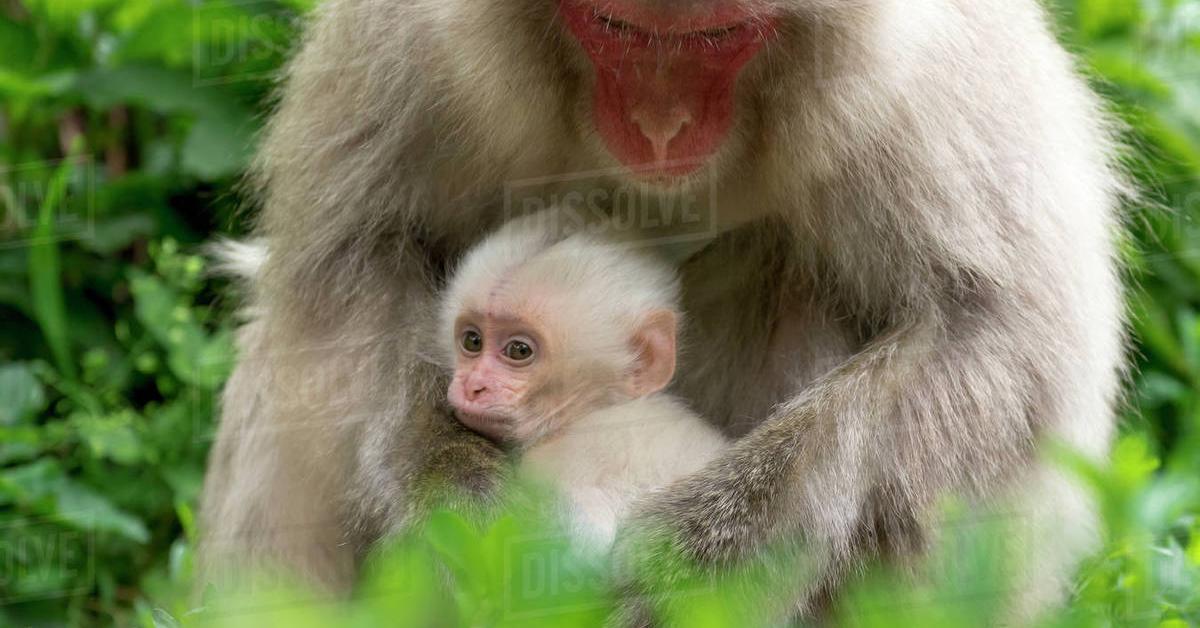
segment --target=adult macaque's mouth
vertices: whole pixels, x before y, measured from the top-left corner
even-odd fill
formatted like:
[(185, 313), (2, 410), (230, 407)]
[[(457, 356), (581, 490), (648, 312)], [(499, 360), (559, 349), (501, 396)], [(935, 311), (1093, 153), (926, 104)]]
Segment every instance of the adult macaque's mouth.
[(560, 17), (594, 62), (612, 67), (623, 59), (649, 54), (657, 57), (694, 58), (696, 62), (711, 67), (738, 61), (744, 62), (768, 40), (775, 36), (779, 15), (776, 11), (755, 0), (728, 0), (718, 3), (697, 3), (698, 7), (689, 11), (674, 5), (668, 10), (649, 8), (637, 0), (557, 0)]
[(698, 36), (719, 37), (736, 32), (745, 26), (769, 21), (770, 11), (756, 3), (742, 0), (732, 0), (715, 5), (698, 3), (698, 8), (690, 12), (674, 7), (668, 11), (661, 11), (650, 8), (635, 0), (621, 0), (598, 2), (591, 0), (560, 0), (561, 10), (566, 14), (576, 14), (616, 33), (627, 33), (640, 34), (662, 39), (673, 39)]
[(616, 37), (627, 36), (635, 36), (651, 41), (678, 43), (684, 43), (688, 40), (715, 42), (725, 39), (740, 32), (750, 24), (749, 20), (713, 25), (685, 24), (681, 27), (677, 25), (640, 25), (602, 12), (593, 7), (593, 19), (596, 24)]

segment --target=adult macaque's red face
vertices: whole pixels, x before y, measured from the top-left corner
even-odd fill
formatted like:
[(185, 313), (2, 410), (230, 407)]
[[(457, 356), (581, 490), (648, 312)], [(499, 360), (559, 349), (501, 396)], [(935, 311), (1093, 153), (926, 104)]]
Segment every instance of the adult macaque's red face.
[(593, 64), (596, 76), (592, 105), (595, 128), (610, 152), (626, 166), (644, 178), (659, 179), (687, 176), (705, 163), (720, 147), (734, 124), (735, 86), (739, 73), (773, 34), (772, 19), (764, 10), (744, 1), (695, 2), (695, 9), (681, 9), (677, 2), (668, 10), (653, 10), (638, 0), (559, 0), (561, 15)]

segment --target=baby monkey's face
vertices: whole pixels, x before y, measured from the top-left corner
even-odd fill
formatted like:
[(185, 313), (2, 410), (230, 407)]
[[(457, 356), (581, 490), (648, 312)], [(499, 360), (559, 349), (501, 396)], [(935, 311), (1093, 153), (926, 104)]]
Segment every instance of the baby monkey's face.
[(577, 401), (576, 395), (557, 391), (565, 365), (558, 355), (562, 345), (552, 347), (546, 321), (520, 316), (491, 313), (485, 316), (461, 316), (455, 326), (455, 369), (448, 393), (448, 400), (454, 408), (458, 419), (469, 428), (496, 440), (524, 442), (534, 439), (550, 430), (558, 418), (574, 412)]
[(448, 334), (454, 370), (446, 396), (462, 424), (494, 440), (529, 444), (558, 430), (568, 421), (620, 401), (657, 392), (667, 385), (674, 373), (676, 316), (672, 310), (653, 310), (624, 319), (596, 313), (602, 306), (572, 294), (555, 297), (528, 291), (489, 291), (485, 298), (460, 304)]

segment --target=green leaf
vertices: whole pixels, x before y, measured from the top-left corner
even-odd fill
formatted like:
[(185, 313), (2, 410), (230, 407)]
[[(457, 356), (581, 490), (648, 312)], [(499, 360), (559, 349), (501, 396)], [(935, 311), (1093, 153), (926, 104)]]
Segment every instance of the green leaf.
[[(58, 244), (55, 240), (55, 218), (73, 167), (73, 159), (67, 158), (60, 164), (51, 177), (47, 193), (38, 212), (38, 219), (30, 245), (29, 260), (30, 289), (34, 314), (54, 357), (56, 366), (67, 377), (74, 380), (77, 376), (77, 370), (71, 356), (66, 312), (63, 292)], [(72, 148), (71, 155), (77, 154), (80, 144), (77, 138), (76, 146)]]
[(144, 446), (136, 427), (141, 420), (132, 410), (123, 410), (111, 415), (97, 416), (86, 414), (79, 414), (71, 417), (70, 424), (82, 441), (87, 445), (92, 456), (98, 459), (106, 459), (124, 465), (133, 465), (142, 461)]
[(252, 115), (229, 94), (218, 87), (197, 85), (191, 73), (147, 63), (139, 63), (110, 68), (96, 68), (80, 76), (78, 87), (92, 108), (104, 110), (122, 104), (139, 104), (159, 113), (189, 113), (201, 116), (220, 116), (241, 121), (252, 120)]
[(117, 508), (105, 497), (86, 485), (67, 479), (57, 490), (56, 517), (65, 524), (80, 530), (94, 532), (110, 532), (134, 542), (144, 543), (149, 540), (149, 532), (141, 520)]
[(135, 302), (135, 312), (139, 320), (167, 351), (169, 367), (180, 380), (206, 390), (216, 390), (228, 375), (232, 367), (231, 358), (233, 351), (232, 335), (225, 329), (211, 335), (195, 320), (187, 306), (182, 303), (179, 294), (156, 277), (132, 267), (129, 272), (131, 289)]
[(43, 385), (27, 365), (20, 363), (0, 365), (0, 425), (11, 425), (28, 419), (45, 409), (47, 401)]
[(1121, 479), (1123, 485), (1132, 487), (1143, 484), (1160, 466), (1160, 460), (1154, 456), (1145, 437), (1140, 435), (1131, 435), (1121, 438), (1118, 442), (1112, 454), (1112, 470), (1115, 478)]
[(144, 213), (134, 213), (125, 215), (96, 220), (90, 232), (80, 239), (80, 244), (91, 251), (105, 255), (109, 255), (124, 249), (137, 239), (148, 237), (156, 232), (157, 225), (154, 218)]
[(1142, 14), (1140, 5), (1138, 0), (1079, 0), (1077, 9), (1078, 27), (1081, 33), (1085, 38), (1092, 39), (1115, 32), (1125, 32), (1140, 21)]
[(25, 74), (33, 70), (35, 66), (38, 44), (36, 34), (27, 26), (8, 19), (0, 18), (0, 48), (4, 53), (0, 58), (0, 68)]
[(185, 171), (204, 179), (214, 179), (235, 174), (244, 168), (251, 153), (253, 124), (251, 119), (238, 111), (233, 110), (225, 112), (215, 111), (200, 117), (192, 127), (184, 143), (182, 151), (182, 165)]
[(148, 14), (140, 17), (140, 23), (123, 36), (114, 53), (114, 59), (123, 64), (136, 60), (150, 60), (164, 63), (168, 66), (186, 68), (192, 59), (194, 29), (197, 28), (196, 16), (204, 6), (195, 7), (179, 2), (157, 2)]
[(1200, 519), (1192, 527), (1190, 534), (1190, 540), (1187, 549), (1187, 556), (1192, 565), (1200, 568)]
[(5, 94), (14, 99), (21, 98), (28, 99), (60, 95), (68, 91), (77, 82), (77, 76), (75, 72), (69, 71), (50, 73), (39, 76), (31, 76), (5, 69), (0, 68), (0, 94)]
[(161, 608), (154, 608), (152, 618), (152, 626), (155, 628), (180, 628), (184, 625), (166, 610)]
[(1178, 379), (1159, 372), (1147, 372), (1143, 377), (1139, 389), (1143, 401), (1152, 405), (1164, 403), (1183, 401), (1193, 392), (1189, 386)]
[(1094, 72), (1098, 73), (1107, 80), (1126, 90), (1159, 98), (1170, 97), (1171, 86), (1148, 68), (1140, 63), (1128, 46), (1124, 45), (1114, 48), (1100, 48), (1090, 50), (1087, 59), (1088, 63)]
[(487, 563), (483, 559), (481, 534), (460, 514), (445, 510), (440, 510), (431, 514), (425, 534), (430, 544), (457, 572), (461, 572), (481, 592), (484, 588), (482, 584), (482, 575), (474, 568)]
[(57, 460), (44, 458), (27, 464), (5, 469), (0, 473), (0, 495), (8, 499), (3, 501), (13, 501), (26, 504), (35, 504), (50, 497), (65, 479), (65, 474)]
[(70, 477), (56, 460), (45, 458), (28, 464), (4, 470), (0, 475), (0, 495), (7, 496), (41, 514), (47, 515), (72, 528), (89, 532), (110, 532), (132, 541), (143, 543), (149, 539), (149, 532), (139, 519), (117, 508), (105, 497), (90, 487)]
[(27, 462), (35, 458), (43, 450), (41, 432), (38, 427), (30, 426), (22, 426), (8, 427), (0, 426), (0, 465), (8, 465), (19, 462)]
[(64, 32), (71, 30), (85, 14), (114, 4), (117, 0), (24, 0), (24, 3), (30, 11), (53, 24)]
[(1179, 374), (1186, 375), (1190, 369), (1187, 357), (1174, 333), (1174, 327), (1170, 318), (1153, 296), (1143, 292), (1130, 295), (1130, 304), (1131, 316), (1140, 341), (1160, 355)]
[(218, 87), (196, 85), (191, 75), (180, 71), (146, 65), (135, 65), (112, 69), (95, 70), (81, 80), (81, 87), (94, 108), (106, 108), (125, 103), (139, 103), (161, 113), (191, 113), (196, 117), (182, 148), (182, 165), (186, 171), (201, 178), (210, 179), (232, 175), (243, 169), (251, 152), (256, 124), (252, 113)]

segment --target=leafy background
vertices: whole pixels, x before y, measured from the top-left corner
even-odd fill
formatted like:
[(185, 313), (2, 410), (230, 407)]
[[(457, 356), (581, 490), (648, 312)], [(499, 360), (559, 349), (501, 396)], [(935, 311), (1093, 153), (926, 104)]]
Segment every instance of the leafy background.
[[(272, 93), (272, 75), (293, 45), (309, 0), (0, 0), (0, 448), (0, 624), (175, 624), (209, 620), (223, 603), (188, 597), (195, 534), (194, 511), (212, 431), (214, 393), (230, 369), (232, 310), (229, 287), (207, 274), (197, 247), (216, 233), (243, 233), (236, 186)], [(1059, 451), (1060, 460), (1094, 488), (1103, 505), (1106, 545), (1080, 571), (1072, 604), (1046, 621), (1049, 625), (1191, 625), (1200, 618), (1200, 224), (1200, 0), (1056, 0), (1051, 4), (1063, 38), (1127, 125), (1128, 164), (1147, 192), (1147, 200), (1130, 209), (1130, 235), (1123, 247), (1130, 283), (1129, 306), (1136, 343), (1121, 438), (1110, 465), (1094, 468)], [(514, 539), (548, 523), (518, 507), (485, 529), (442, 512), (421, 532), (382, 555), (355, 601), (333, 605), (298, 604), (301, 591), (285, 586), (257, 595), (259, 614), (217, 613), (215, 621), (236, 624), (271, 620), (299, 624), (399, 622), (594, 625), (610, 602), (593, 565), (567, 556), (553, 542), (540, 547), (577, 577), (570, 590), (512, 597), (513, 582), (528, 581), (524, 562), (505, 559)], [(995, 619), (985, 597), (963, 594), (962, 582), (984, 582), (1000, 571), (988, 541), (1005, 533), (985, 530), (952, 549), (957, 559), (921, 585), (907, 584), (882, 571), (865, 577), (837, 614), (841, 623), (870, 626), (909, 621), (932, 625), (979, 624)], [(735, 584), (709, 582), (709, 594), (675, 605), (671, 618), (684, 625), (730, 626), (743, 623), (748, 599)], [(444, 568), (454, 575), (448, 588), (433, 574)]]

